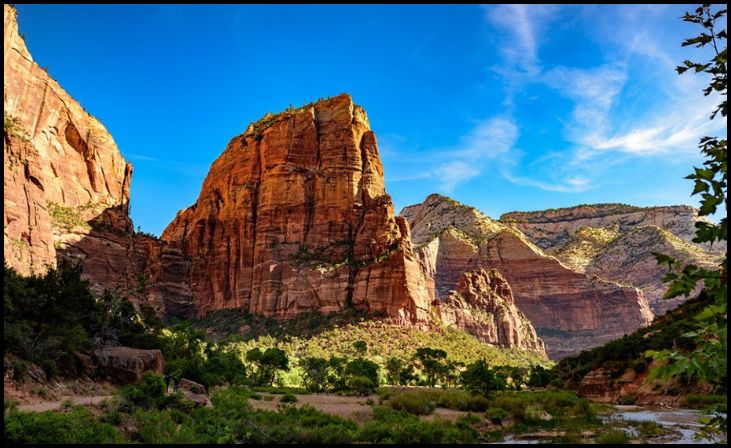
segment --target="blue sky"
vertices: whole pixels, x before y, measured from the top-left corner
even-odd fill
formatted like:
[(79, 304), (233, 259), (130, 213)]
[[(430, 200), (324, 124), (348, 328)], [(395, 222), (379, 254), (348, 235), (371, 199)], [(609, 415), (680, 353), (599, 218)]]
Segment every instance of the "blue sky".
[(397, 209), (423, 200), (430, 193), (439, 192), (476, 207), (494, 217), (512, 210), (533, 210), (599, 202), (619, 202), (641, 205), (698, 204), (689, 194), (693, 183), (682, 178), (702, 162), (696, 144), (701, 135), (727, 135), (725, 120), (707, 120), (718, 98), (704, 98), (701, 92), (707, 81), (702, 76), (676, 75), (673, 68), (685, 59), (701, 59), (700, 49), (679, 47), (682, 39), (696, 35), (700, 29), (679, 20), (684, 11), (695, 7), (678, 5), (623, 6), (475, 5), (445, 6), (206, 6), (154, 5), (146, 6), (18, 5), (20, 28), (34, 57), (77, 100), (108, 127), (126, 159), (134, 164), (131, 198), (132, 218), (144, 230), (159, 234), (179, 210), (194, 203), (209, 167), (231, 138), (265, 113), (347, 91), (365, 108), (379, 141), (388, 189)]

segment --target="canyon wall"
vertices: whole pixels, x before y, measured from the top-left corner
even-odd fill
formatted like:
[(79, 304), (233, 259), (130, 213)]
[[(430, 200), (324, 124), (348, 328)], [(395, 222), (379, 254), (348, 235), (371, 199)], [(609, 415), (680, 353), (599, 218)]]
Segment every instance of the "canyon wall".
[(161, 236), (171, 247), (178, 248), (192, 261), (189, 281), (198, 315), (225, 308), (236, 308), (279, 318), (286, 318), (305, 311), (318, 310), (326, 313), (350, 306), (402, 322), (423, 323), (427, 322), (430, 302), (417, 259), (411, 249), (408, 227), (403, 219), (394, 216), (391, 198), (386, 194), (381, 163), (374, 133), (370, 129), (365, 111), (346, 94), (276, 115), (267, 115), (229, 143), (224, 152), (213, 164), (195, 204), (180, 213)]
[[(707, 218), (698, 216), (698, 210), (692, 207), (683, 205), (673, 206), (641, 207), (622, 204), (595, 204), (531, 212), (514, 212), (503, 214), (500, 218), (500, 222), (520, 230), (532, 241), (543, 249), (556, 248), (565, 243), (580, 229), (585, 227), (602, 228), (617, 226), (619, 231), (623, 233), (637, 227), (654, 226), (668, 231), (686, 242), (691, 242), (695, 235), (695, 223), (700, 221), (709, 222)], [(703, 246), (707, 250), (720, 253), (726, 252), (725, 243)]]
[(456, 289), (462, 273), (480, 267), (496, 269), (505, 277), (512, 288), (516, 304), (530, 320), (545, 343), (548, 355), (559, 358), (622, 336), (650, 323), (653, 316), (641, 291), (571, 269), (555, 258), (546, 254), (519, 231), (489, 218), (477, 210), (440, 195), (430, 195), (423, 203), (405, 208), (401, 213), (412, 227), (412, 240), (426, 270), (428, 279), (434, 279), (429, 286), (433, 297), (448, 297), (450, 290)]

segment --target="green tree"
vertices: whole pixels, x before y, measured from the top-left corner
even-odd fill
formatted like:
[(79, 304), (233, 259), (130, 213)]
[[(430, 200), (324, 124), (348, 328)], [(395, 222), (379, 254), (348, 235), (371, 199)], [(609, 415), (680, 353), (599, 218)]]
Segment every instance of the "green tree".
[(546, 369), (539, 365), (537, 365), (532, 369), (527, 383), (529, 387), (535, 387), (533, 388), (543, 387), (547, 387), (550, 383), (555, 377), (555, 375), (552, 370)]
[(416, 380), (417, 377), (414, 371), (414, 365), (411, 363), (406, 363), (401, 359), (394, 357), (387, 359), (385, 369), (386, 367), (386, 377), (389, 384), (394, 385), (404, 386)]
[(345, 375), (349, 384), (350, 384), (350, 380), (356, 377), (361, 377), (368, 378), (373, 384), (373, 388), (378, 387), (378, 371), (380, 370), (380, 366), (374, 362), (360, 357), (349, 362), (345, 367)]
[(434, 387), (439, 376), (444, 370), (447, 356), (446, 352), (440, 349), (435, 349), (427, 347), (421, 347), (416, 350), (414, 357), (421, 364), (422, 370), (426, 377), (427, 384), (431, 387)]
[(460, 379), (464, 387), (472, 393), (488, 396), (491, 392), (505, 389), (507, 385), (504, 377), (499, 375), (488, 366), (487, 362), (483, 359), (470, 364), (462, 374), (461, 372)]
[(327, 385), (328, 369), (328, 362), (325, 358), (311, 357), (301, 358), (299, 364), (302, 370), (301, 376), (306, 389), (311, 392), (320, 392), (324, 391)]
[[(701, 268), (694, 265), (684, 265), (664, 254), (655, 254), (659, 263), (668, 265), (669, 271), (664, 280), (670, 284), (664, 298), (689, 296), (699, 282), (703, 282), (703, 289), (699, 296), (708, 303), (704, 310), (696, 317), (697, 324), (695, 329), (683, 334), (694, 341), (696, 348), (689, 352), (670, 350), (648, 353), (656, 359), (668, 360), (668, 364), (652, 374), (683, 376), (688, 379), (711, 382), (720, 392), (726, 392), (727, 360), (727, 257), (714, 269)], [(686, 11), (683, 21), (700, 25), (704, 30), (697, 36), (683, 40), (682, 46), (707, 47), (711, 49), (712, 59), (701, 63), (687, 60), (676, 69), (679, 75), (687, 72), (707, 74), (710, 78), (709, 84), (703, 91), (704, 95), (718, 94), (722, 100), (710, 115), (711, 120), (718, 119), (718, 114), (725, 119), (727, 112), (727, 56), (725, 18), (727, 10), (704, 4), (691, 13)], [(702, 168), (694, 167), (694, 172), (685, 178), (695, 181), (692, 195), (701, 194), (700, 216), (714, 215), (721, 209), (726, 211), (727, 181), (727, 139), (705, 136), (699, 141), (699, 147), (705, 159)], [(707, 222), (696, 222), (696, 235), (693, 241), (697, 243), (713, 243), (727, 240), (727, 219), (724, 213), (718, 224)], [(715, 418), (715, 425), (726, 433), (726, 416)]]
[(285, 351), (277, 348), (269, 348), (262, 352), (259, 348), (255, 348), (248, 351), (246, 355), (247, 361), (252, 362), (256, 367), (254, 374), (254, 384), (261, 385), (272, 386), (278, 370), (289, 371), (289, 360)]

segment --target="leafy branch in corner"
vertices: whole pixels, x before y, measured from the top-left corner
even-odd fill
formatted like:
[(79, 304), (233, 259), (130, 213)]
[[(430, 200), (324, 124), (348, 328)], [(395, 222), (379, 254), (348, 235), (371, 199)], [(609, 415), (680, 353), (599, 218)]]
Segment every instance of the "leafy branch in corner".
[[(697, 349), (686, 353), (677, 349), (647, 352), (654, 359), (666, 361), (665, 365), (655, 370), (652, 376), (683, 376), (689, 380), (697, 380), (710, 383), (721, 393), (726, 392), (727, 358), (727, 263), (726, 256), (716, 269), (706, 269), (693, 265), (685, 265), (667, 255), (654, 254), (659, 264), (668, 265), (669, 271), (662, 280), (670, 284), (663, 298), (667, 299), (680, 296), (689, 296), (702, 281), (703, 288), (698, 296), (708, 304), (695, 317), (695, 329), (684, 333), (683, 337), (693, 341)], [(708, 62), (700, 63), (687, 60), (675, 69), (680, 75), (693, 68), (693, 73), (705, 73), (711, 76), (709, 84), (703, 91), (705, 96), (718, 92), (722, 100), (709, 116), (711, 120), (716, 119), (719, 112), (725, 120), (727, 112), (727, 64), (726, 29), (716, 31), (717, 23), (723, 25), (727, 10), (723, 9), (713, 12), (710, 5), (704, 4), (691, 13), (686, 12), (682, 20), (700, 25), (705, 29), (698, 36), (683, 40), (682, 46), (711, 47), (714, 55)], [(692, 195), (701, 194), (700, 216), (714, 215), (721, 207), (726, 207), (727, 185), (727, 139), (707, 136), (700, 139), (699, 147), (705, 160), (701, 168), (694, 167), (694, 172), (685, 178), (695, 181)], [(725, 215), (717, 224), (710, 222), (697, 222), (694, 242), (711, 244), (727, 240), (727, 219)], [(725, 404), (709, 422), (707, 429), (725, 438), (727, 422)]]

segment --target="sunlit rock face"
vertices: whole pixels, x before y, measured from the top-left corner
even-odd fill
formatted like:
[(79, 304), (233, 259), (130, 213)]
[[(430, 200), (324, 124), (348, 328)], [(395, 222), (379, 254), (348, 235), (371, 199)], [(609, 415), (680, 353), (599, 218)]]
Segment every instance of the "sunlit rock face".
[(231, 141), (212, 166), (196, 203), (178, 214), (161, 236), (172, 248), (178, 248), (191, 262), (189, 281), (197, 314), (225, 308), (236, 308), (279, 318), (287, 318), (306, 311), (338, 311), (350, 306), (402, 322), (416, 323), (428, 321), (429, 297), (418, 261), (411, 249), (408, 226), (402, 218), (394, 216), (391, 198), (385, 192), (383, 172), (376, 141), (364, 110), (344, 94), (294, 110), (267, 116)]
[(444, 300), (437, 299), (434, 303), (440, 318), (443, 323), (466, 331), (484, 342), (506, 347), (517, 347), (533, 351), (544, 352), (544, 345), (528, 319), (516, 306), (510, 286), (505, 278), (496, 270), (486, 270), (479, 268), (462, 274), (455, 290), (450, 291)]
[(429, 288), (435, 298), (446, 298), (451, 290), (455, 289), (463, 273), (479, 267), (496, 269), (506, 278), (512, 289), (516, 305), (529, 319), (545, 343), (548, 356), (559, 358), (619, 337), (649, 323), (653, 316), (641, 291), (574, 270), (548, 255), (535, 245), (520, 231), (489, 218), (477, 210), (440, 195), (430, 195), (423, 203), (407, 207), (401, 213), (411, 225), (414, 249), (419, 255), (430, 280)]

